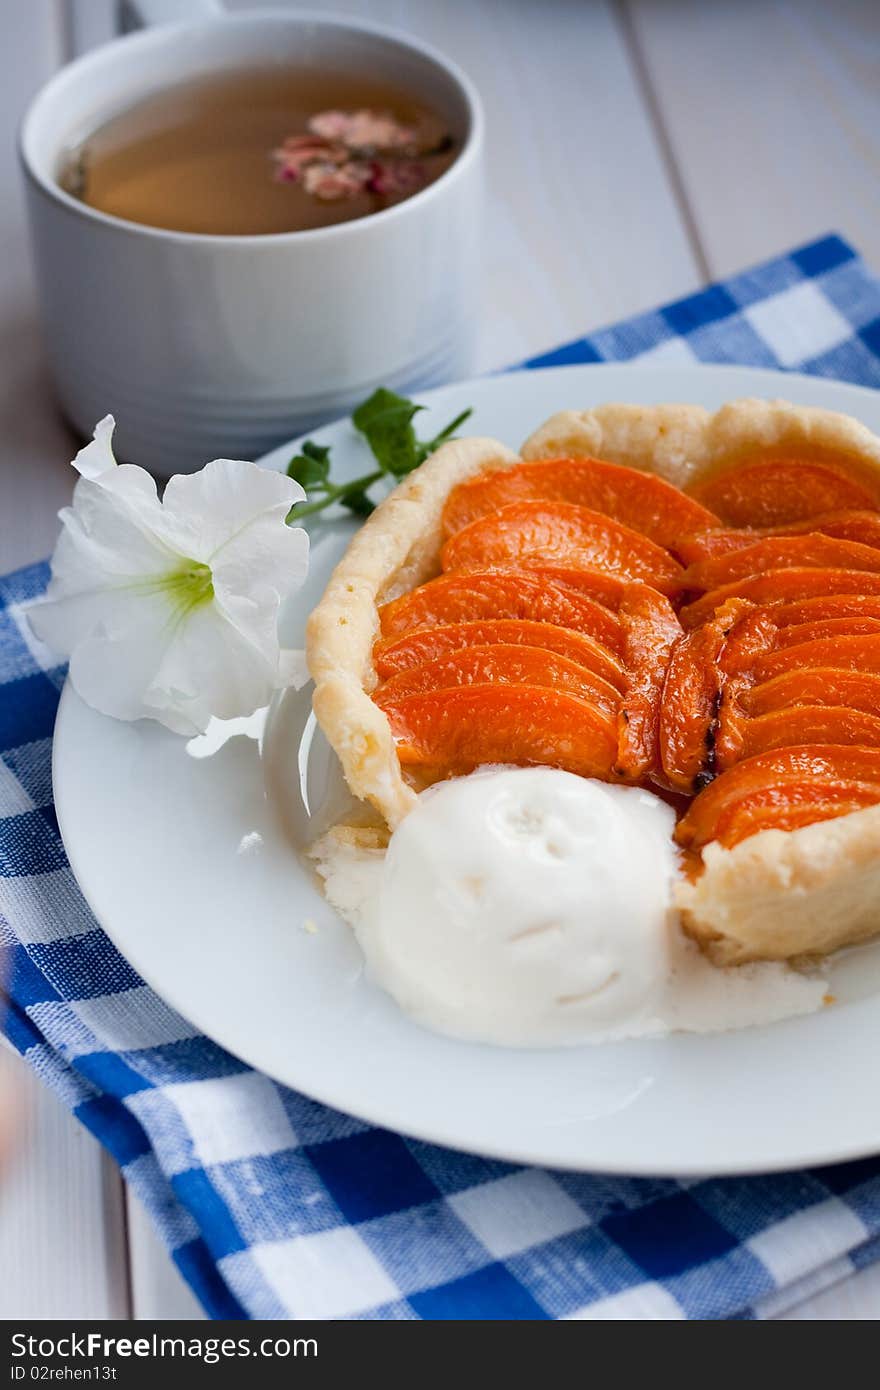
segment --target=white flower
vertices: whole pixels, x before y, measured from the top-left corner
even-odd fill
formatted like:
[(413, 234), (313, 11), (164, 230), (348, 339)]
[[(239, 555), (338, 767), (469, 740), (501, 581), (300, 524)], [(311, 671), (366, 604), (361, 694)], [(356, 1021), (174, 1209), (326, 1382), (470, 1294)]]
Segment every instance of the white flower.
[(276, 627), (281, 600), (303, 583), (308, 567), (307, 533), (284, 523), (290, 507), (306, 495), (294, 480), (244, 461), (217, 459), (195, 474), (170, 478), (161, 502), (152, 477), (140, 467), (117, 464), (112, 451), (113, 418), (108, 416), (95, 428), (94, 439), (73, 460), (80, 474), (71, 506), (61, 511), (62, 531), (52, 561), (52, 579), (45, 599), (28, 614), (37, 637), (70, 660), (70, 679), (81, 697), (98, 711), (126, 721), (150, 716), (174, 731), (191, 736), (204, 732), (210, 720), (246, 716), (268, 703), (274, 689), (306, 679), (302, 653), (281, 651)]

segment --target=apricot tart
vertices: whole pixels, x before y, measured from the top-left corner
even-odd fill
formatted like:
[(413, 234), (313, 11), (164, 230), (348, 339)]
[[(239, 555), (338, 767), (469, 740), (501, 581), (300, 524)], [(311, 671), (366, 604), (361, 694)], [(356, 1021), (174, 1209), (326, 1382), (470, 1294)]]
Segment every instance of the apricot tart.
[(490, 438), (448, 442), (396, 488), (356, 535), (310, 620), (307, 645), (316, 713), (355, 796), (371, 802), (393, 830), (426, 784), (494, 763), (552, 766), (589, 777), (647, 787), (676, 806), (683, 869), (676, 892), (683, 925), (722, 963), (826, 952), (880, 931), (880, 441), (850, 417), (778, 403), (744, 399), (711, 414), (696, 406), (610, 406), (556, 415), (526, 441), (519, 456)]

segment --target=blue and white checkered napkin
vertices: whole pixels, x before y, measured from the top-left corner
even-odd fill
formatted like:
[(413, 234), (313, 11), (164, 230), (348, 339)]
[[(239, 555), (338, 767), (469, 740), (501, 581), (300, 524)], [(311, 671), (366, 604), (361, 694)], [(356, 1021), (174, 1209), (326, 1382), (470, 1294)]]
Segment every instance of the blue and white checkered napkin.
[[(320, 1106), (243, 1066), (171, 1011), (145, 986), (96, 925), (67, 866), (52, 806), (50, 739), (64, 669), (44, 669), (23, 612), (47, 581), (47, 567), (41, 564), (0, 580), (0, 945), (8, 942), (10, 1006), (3, 1025), (12, 1043), (116, 1158), (188, 1281), (213, 1317), (410, 1319), (733, 1318), (765, 1317), (880, 1257), (880, 1159), (807, 1173), (742, 1180), (676, 1181), (633, 1180), (540, 1171), (464, 1156), (376, 1129)], [(880, 285), (845, 242), (831, 236), (732, 280), (534, 359), (528, 366), (608, 360), (723, 361), (795, 369), (880, 387)]]

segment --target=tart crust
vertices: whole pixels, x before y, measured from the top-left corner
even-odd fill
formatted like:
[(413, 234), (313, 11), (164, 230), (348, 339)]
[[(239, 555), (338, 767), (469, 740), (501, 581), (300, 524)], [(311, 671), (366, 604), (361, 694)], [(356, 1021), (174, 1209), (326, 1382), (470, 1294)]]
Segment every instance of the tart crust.
[(714, 842), (703, 848), (703, 873), (694, 882), (678, 881), (674, 896), (685, 930), (698, 939), (717, 964), (733, 964), (760, 959), (781, 959), (822, 954), (863, 941), (880, 931), (880, 805), (789, 831), (772, 829), (759, 832), (729, 850)]
[(843, 456), (867, 477), (880, 476), (880, 439), (851, 416), (810, 407), (799, 407), (784, 401), (749, 398), (728, 403), (712, 414), (700, 406), (673, 404), (653, 406), (610, 404), (585, 411), (560, 411), (527, 438), (521, 450), (523, 459), (593, 456), (659, 475), (684, 490), (747, 459), (752, 454), (795, 453), (816, 462), (827, 456)]
[[(403, 775), (387, 718), (369, 697), (377, 681), (370, 654), (379, 629), (378, 606), (440, 573), (441, 512), (449, 492), (467, 477), (525, 459), (594, 456), (654, 473), (685, 489), (757, 453), (779, 452), (812, 461), (842, 455), (876, 486), (880, 483), (880, 440), (852, 417), (780, 401), (746, 399), (727, 404), (713, 414), (694, 405), (641, 406), (611, 403), (588, 411), (561, 411), (526, 439), (520, 456), (493, 439), (471, 438), (445, 444), (382, 503), (355, 536), (308, 623), (307, 659), (315, 683), (314, 706), (318, 721), (338, 755), (351, 791), (377, 808), (393, 830), (411, 808), (418, 793)], [(824, 953), (880, 931), (880, 806), (791, 831), (765, 830), (727, 850), (714, 843), (703, 849), (703, 871), (694, 882), (682, 878), (675, 889), (684, 927), (722, 964)]]

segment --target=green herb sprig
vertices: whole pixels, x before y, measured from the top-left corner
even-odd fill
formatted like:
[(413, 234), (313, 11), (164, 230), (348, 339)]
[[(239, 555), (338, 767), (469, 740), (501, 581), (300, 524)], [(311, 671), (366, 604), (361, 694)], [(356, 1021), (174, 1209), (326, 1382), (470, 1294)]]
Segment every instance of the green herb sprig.
[(425, 441), (417, 438), (413, 424), (414, 416), (425, 408), (385, 388), (379, 388), (353, 412), (353, 424), (365, 438), (379, 467), (356, 479), (341, 484), (331, 481), (331, 448), (306, 440), (301, 450), (288, 464), (287, 474), (302, 485), (307, 494), (307, 500), (293, 506), (288, 516), (288, 522), (295, 522), (337, 503), (357, 515), (367, 516), (376, 505), (368, 494), (371, 487), (384, 477), (399, 479), (417, 467), (458, 429), (472, 414), (471, 408), (463, 411), (432, 439)]

